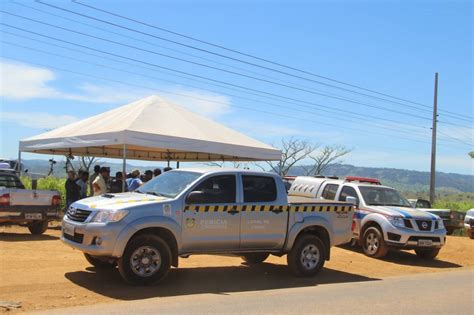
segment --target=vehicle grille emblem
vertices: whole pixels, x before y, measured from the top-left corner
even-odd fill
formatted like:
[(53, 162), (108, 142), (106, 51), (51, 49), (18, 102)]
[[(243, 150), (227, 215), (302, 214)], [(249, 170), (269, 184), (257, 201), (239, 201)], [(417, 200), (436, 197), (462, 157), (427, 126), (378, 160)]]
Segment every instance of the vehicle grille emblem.
[(76, 215), (77, 210), (76, 208), (71, 206), (69, 209), (69, 214), (73, 216)]
[(422, 222), (422, 224), (421, 224), (423, 229), (427, 229), (428, 227), (428, 223), (426, 222)]

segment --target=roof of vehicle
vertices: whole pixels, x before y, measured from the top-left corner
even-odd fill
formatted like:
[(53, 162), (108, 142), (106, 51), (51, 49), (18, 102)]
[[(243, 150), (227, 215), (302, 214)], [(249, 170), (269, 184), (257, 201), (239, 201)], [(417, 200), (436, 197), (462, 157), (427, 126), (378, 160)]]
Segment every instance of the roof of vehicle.
[(360, 187), (375, 187), (380, 188), (393, 189), (392, 187), (386, 186), (381, 185), (373, 183), (373, 184), (365, 182), (351, 181), (347, 181), (344, 179), (336, 179), (324, 177), (298, 176), (293, 183), (288, 192), (289, 195), (294, 196), (300, 196), (307, 197), (316, 196), (321, 187), (323, 183), (329, 184), (344, 185)]
[(204, 174), (219, 173), (225, 173), (234, 172), (236, 173), (255, 174), (277, 176), (279, 175), (274, 173), (269, 172), (254, 170), (250, 170), (235, 168), (231, 168), (209, 167), (200, 167), (202, 168), (196, 167), (198, 168), (186, 168), (174, 169), (171, 171), (187, 171), (200, 173)]

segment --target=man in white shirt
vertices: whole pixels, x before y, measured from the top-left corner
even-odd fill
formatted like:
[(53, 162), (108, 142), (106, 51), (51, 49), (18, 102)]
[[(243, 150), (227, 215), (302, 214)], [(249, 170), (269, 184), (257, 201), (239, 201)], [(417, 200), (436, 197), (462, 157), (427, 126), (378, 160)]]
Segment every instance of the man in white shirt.
[(99, 174), (96, 178), (93, 183), (94, 196), (99, 196), (104, 194), (107, 193), (107, 181), (109, 177), (109, 169), (106, 167), (101, 167), (100, 170)]

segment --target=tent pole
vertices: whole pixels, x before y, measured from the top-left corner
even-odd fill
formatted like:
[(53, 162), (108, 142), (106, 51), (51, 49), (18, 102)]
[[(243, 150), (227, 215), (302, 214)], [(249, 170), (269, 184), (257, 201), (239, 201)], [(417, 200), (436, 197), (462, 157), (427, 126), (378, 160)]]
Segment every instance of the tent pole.
[(19, 149), (18, 155), (18, 159), (16, 167), (20, 177), (21, 177), (21, 150)]
[(122, 192), (125, 192), (126, 175), (126, 167), (127, 149), (125, 142), (123, 145), (123, 160), (122, 177)]

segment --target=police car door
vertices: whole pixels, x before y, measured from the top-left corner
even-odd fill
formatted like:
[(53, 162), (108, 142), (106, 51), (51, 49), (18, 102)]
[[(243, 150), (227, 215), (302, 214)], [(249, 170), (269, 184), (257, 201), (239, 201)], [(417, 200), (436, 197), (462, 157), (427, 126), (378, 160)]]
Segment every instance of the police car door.
[(270, 176), (250, 175), (242, 175), (243, 199), (243, 203), (241, 209), (241, 242), (240, 246), (241, 250), (250, 249), (278, 249), (282, 247), (286, 238), (288, 213), (278, 200), (277, 188), (276, 183), (274, 178)]
[(201, 182), (187, 195), (185, 209), (183, 216), (183, 232), (182, 237), (183, 250), (187, 252), (193, 252), (200, 251), (207, 252), (238, 249), (239, 245), (240, 217), (236, 202), (237, 192), (236, 176), (233, 173), (228, 175), (219, 175), (208, 177)]

